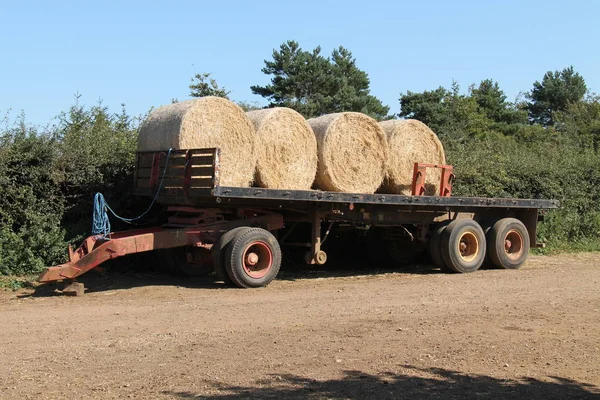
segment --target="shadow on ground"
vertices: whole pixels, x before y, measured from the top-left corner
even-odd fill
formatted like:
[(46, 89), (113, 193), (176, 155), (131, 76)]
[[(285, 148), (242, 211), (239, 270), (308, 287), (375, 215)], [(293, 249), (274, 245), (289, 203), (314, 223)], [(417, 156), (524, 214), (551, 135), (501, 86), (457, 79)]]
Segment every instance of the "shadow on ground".
[(288, 262), (283, 265), (278, 277), (281, 280), (288, 280), (292, 281), (300, 279), (330, 278), (335, 277), (346, 277), (362, 275), (378, 275), (390, 273), (401, 273), (425, 275), (442, 273), (439, 268), (434, 266), (427, 260), (418, 261), (408, 265), (397, 265), (391, 262), (379, 262), (359, 259), (357, 260), (335, 260), (329, 261), (324, 265), (309, 265), (298, 262)]
[(269, 380), (256, 382), (257, 387), (245, 387), (209, 382), (209, 388), (220, 393), (209, 395), (201, 395), (189, 392), (163, 392), (163, 394), (182, 399), (314, 399), (469, 399), (600, 399), (600, 392), (598, 387), (559, 377), (550, 377), (544, 381), (533, 378), (524, 378), (517, 380), (505, 380), (483, 375), (464, 374), (456, 371), (436, 368), (424, 369), (408, 366), (403, 366), (411, 373), (428, 376), (424, 377), (387, 373), (372, 375), (356, 371), (346, 371), (344, 378), (320, 381), (293, 375), (271, 376)]
[[(192, 277), (178, 275), (167, 269), (159, 257), (154, 256), (150, 253), (141, 253), (123, 257), (110, 261), (80, 277), (78, 281), (85, 285), (87, 293), (147, 286), (169, 286), (204, 289), (237, 289), (228, 286), (217, 280), (213, 273), (204, 277)], [(382, 262), (370, 261), (364, 257), (331, 259), (324, 265), (306, 265), (300, 256), (292, 254), (284, 259), (279, 273), (276, 279), (290, 281), (309, 279), (356, 276), (361, 275), (378, 275), (399, 272), (411, 274), (432, 274), (441, 273), (439, 268), (432, 266), (425, 257), (410, 265), (401, 266), (388, 262)], [(37, 296), (44, 297), (48, 296), (61, 295), (61, 290), (65, 285), (61, 283), (51, 283), (37, 286), (31, 295), (23, 295), (19, 297)]]

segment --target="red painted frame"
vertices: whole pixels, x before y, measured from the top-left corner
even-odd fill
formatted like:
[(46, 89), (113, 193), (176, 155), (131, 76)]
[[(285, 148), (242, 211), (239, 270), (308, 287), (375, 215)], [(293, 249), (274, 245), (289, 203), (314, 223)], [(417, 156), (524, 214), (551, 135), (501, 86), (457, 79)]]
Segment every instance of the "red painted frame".
[[(131, 254), (155, 250), (187, 246), (201, 247), (210, 249), (222, 234), (238, 226), (260, 226), (270, 231), (283, 228), (283, 217), (279, 214), (266, 214), (244, 219), (230, 221), (222, 219), (214, 221), (215, 209), (199, 209), (188, 207), (174, 207), (172, 211), (189, 213), (187, 221), (192, 225), (178, 229), (163, 227), (157, 227), (111, 233), (108, 238), (98, 235), (89, 237), (74, 251), (69, 247), (69, 262), (47, 268), (38, 276), (38, 282), (49, 282), (76, 278), (105, 262), (111, 259)], [(211, 218), (202, 219), (207, 216)]]
[(427, 168), (438, 168), (442, 170), (439, 188), (440, 187), (439, 196), (448, 197), (452, 195), (452, 182), (455, 178), (454, 167), (450, 165), (443, 165), (419, 163), (414, 163), (414, 167), (412, 185), (412, 195), (421, 196), (425, 194), (425, 185), (427, 173)]

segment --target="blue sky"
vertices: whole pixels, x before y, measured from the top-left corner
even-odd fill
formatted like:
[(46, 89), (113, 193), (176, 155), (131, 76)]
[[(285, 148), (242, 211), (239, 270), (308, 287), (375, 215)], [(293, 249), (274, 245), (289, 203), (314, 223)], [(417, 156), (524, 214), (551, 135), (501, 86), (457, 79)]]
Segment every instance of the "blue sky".
[(249, 90), (250, 85), (267, 83), (270, 79), (260, 71), (273, 49), (288, 39), (295, 39), (307, 50), (320, 44), (326, 54), (341, 44), (352, 51), (359, 67), (369, 73), (372, 93), (398, 113), (399, 92), (433, 89), (440, 85), (449, 86), (454, 78), (465, 90), (469, 84), (488, 78), (496, 79), (511, 100), (521, 91), (526, 91), (549, 70), (556, 70), (571, 65), (584, 76), (590, 90), (600, 92), (600, 23), (600, 2), (590, 1), (359, 1), (206, 1), (26, 1), (0, 0), (0, 114), (12, 109), (12, 115), (24, 110), (30, 123), (44, 125), (74, 102), (74, 93), (80, 93), (83, 104), (93, 105), (100, 99), (116, 113), (124, 102), (130, 114), (144, 114), (150, 107), (188, 98), (190, 78), (197, 72), (211, 72), (220, 84), (231, 90), (232, 99), (265, 102)]

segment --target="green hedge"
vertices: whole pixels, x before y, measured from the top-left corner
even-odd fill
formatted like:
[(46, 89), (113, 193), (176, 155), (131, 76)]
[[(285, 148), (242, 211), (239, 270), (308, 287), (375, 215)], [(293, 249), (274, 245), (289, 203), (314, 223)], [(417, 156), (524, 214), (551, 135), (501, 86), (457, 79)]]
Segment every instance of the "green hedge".
[(45, 131), (27, 125), (24, 116), (18, 117), (15, 122), (6, 124), (0, 133), (0, 275), (19, 275), (38, 272), (46, 266), (65, 261), (67, 244), (77, 242), (90, 232), (93, 195), (96, 191), (104, 192), (112, 205), (126, 214), (129, 210), (135, 211), (131, 192), (138, 125), (140, 118), (130, 118), (124, 110), (119, 114), (110, 114), (104, 107), (98, 106), (87, 109), (76, 105), (60, 116), (58, 124)]
[(561, 201), (561, 209), (549, 212), (546, 222), (540, 225), (539, 240), (546, 242), (550, 245), (564, 248), (566, 243), (595, 243), (600, 236), (600, 159), (593, 150), (574, 146), (567, 140), (552, 139), (541, 142), (528, 143), (521, 142), (509, 137), (491, 137), (480, 140), (471, 140), (464, 144), (448, 143), (447, 148), (449, 162), (455, 165), (457, 178), (454, 188), (455, 195), (552, 199)]

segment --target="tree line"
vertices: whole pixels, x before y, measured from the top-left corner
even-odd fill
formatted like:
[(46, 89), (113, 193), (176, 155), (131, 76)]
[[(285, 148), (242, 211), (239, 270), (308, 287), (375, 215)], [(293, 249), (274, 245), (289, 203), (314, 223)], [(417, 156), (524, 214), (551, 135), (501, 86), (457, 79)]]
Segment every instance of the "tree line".
[[(455, 195), (559, 199), (564, 207), (548, 214), (538, 233), (539, 239), (547, 243), (551, 249), (579, 248), (584, 249), (600, 249), (600, 98), (587, 90), (584, 78), (572, 67), (547, 72), (519, 99), (510, 102), (496, 80), (487, 79), (469, 86), (463, 92), (458, 83), (419, 92), (399, 93), (398, 103), (392, 110), (370, 92), (370, 81), (367, 73), (359, 68), (356, 60), (348, 49), (340, 47), (325, 56), (320, 47), (304, 51), (296, 41), (286, 41), (264, 63), (262, 72), (271, 79), (268, 84), (251, 86), (251, 92), (269, 101), (267, 107), (283, 106), (293, 108), (308, 118), (334, 112), (351, 111), (363, 112), (379, 120), (394, 118), (415, 118), (427, 124), (437, 133), (445, 147), (448, 161), (456, 167), (457, 177), (454, 187)], [(125, 108), (113, 113), (101, 104), (91, 107), (81, 106), (77, 98), (74, 104), (45, 127), (29, 125), (24, 115), (4, 118), (0, 130), (0, 275), (36, 273), (43, 267), (65, 261), (67, 243), (75, 244), (90, 233), (93, 193), (103, 192), (109, 203), (123, 215), (136, 215), (148, 205), (145, 199), (134, 198), (131, 192), (138, 129), (145, 116), (131, 116)], [(212, 96), (228, 97), (231, 93), (208, 73), (194, 75), (189, 86), (191, 97)], [(237, 102), (245, 110), (261, 108), (257, 102)], [(114, 229), (126, 229), (115, 220)]]

